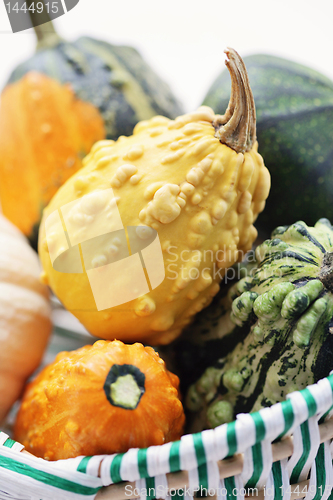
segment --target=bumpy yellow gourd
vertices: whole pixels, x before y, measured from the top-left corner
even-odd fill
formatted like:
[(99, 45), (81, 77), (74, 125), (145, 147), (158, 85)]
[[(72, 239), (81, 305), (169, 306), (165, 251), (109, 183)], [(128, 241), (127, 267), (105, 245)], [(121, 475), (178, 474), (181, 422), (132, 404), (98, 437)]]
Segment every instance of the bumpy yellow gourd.
[[(235, 51), (228, 49), (226, 62), (232, 78), (232, 92), (228, 109), (223, 116), (215, 115), (212, 109), (204, 107), (173, 120), (158, 116), (138, 124), (131, 137), (121, 137), (116, 141), (103, 141), (96, 143), (84, 161), (84, 167), (61, 187), (44, 212), (39, 241), (39, 248), (45, 279), (62, 302), (86, 327), (92, 334), (102, 338), (165, 344), (173, 340), (194, 315), (209, 303), (218, 290), (226, 268), (230, 267), (250, 249), (257, 233), (253, 225), (258, 213), (263, 210), (270, 186), (270, 175), (257, 151), (254, 103), (243, 62)], [(139, 297), (114, 307), (97, 308), (89, 277), (90, 268), (99, 268), (115, 291), (128, 287), (138, 294), (137, 282), (131, 278), (131, 270), (117, 278), (109, 276), (107, 269), (111, 256), (121, 251), (121, 238), (111, 232), (120, 226), (105, 223), (107, 214), (117, 205), (122, 225), (126, 228), (133, 226), (148, 226), (147, 235), (153, 229), (157, 232), (163, 254), (165, 277), (159, 285)], [(52, 266), (55, 256), (61, 255), (68, 246), (62, 231), (68, 230), (70, 245), (89, 239), (93, 227), (98, 227), (99, 234), (110, 232), (109, 236), (96, 238), (87, 254), (83, 242), (64, 259), (67, 272)], [(105, 194), (111, 187), (114, 195), (110, 202)], [(80, 258), (84, 272), (78, 272), (77, 262)], [(147, 259), (145, 274), (151, 277)], [(53, 229), (46, 234), (45, 224)]]

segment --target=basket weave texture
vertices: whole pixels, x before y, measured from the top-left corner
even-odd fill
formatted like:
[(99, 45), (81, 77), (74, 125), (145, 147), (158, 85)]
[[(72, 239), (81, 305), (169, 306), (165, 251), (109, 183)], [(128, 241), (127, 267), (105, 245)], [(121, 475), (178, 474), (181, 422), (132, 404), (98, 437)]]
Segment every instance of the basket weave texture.
[[(291, 495), (291, 485), (309, 479), (298, 498), (304, 497), (308, 500), (333, 499), (333, 474), (331, 448), (332, 436), (321, 444), (319, 424), (325, 421), (333, 407), (333, 373), (330, 376), (303, 390), (289, 395), (286, 401), (252, 414), (239, 414), (234, 422), (222, 425), (214, 429), (183, 436), (180, 441), (142, 449), (133, 449), (121, 454), (86, 457), (49, 462), (21, 452), (23, 446), (15, 442), (4, 433), (0, 433), (0, 499), (37, 499), (41, 500), (74, 499), (112, 499), (141, 497), (141, 499), (180, 497), (189, 499), (199, 491), (201, 496), (214, 494), (221, 500), (241, 500), (249, 490), (253, 495), (273, 500), (291, 500), (296, 494)], [(290, 458), (285, 458), (273, 462), (272, 445), (277, 440), (284, 440), (292, 435), (293, 440), (293, 452)], [(243, 470), (235, 475), (226, 474), (221, 479), (221, 460), (242, 453)], [(183, 492), (170, 489), (170, 478), (175, 477), (179, 471), (187, 471)], [(121, 489), (108, 486), (130, 480)]]

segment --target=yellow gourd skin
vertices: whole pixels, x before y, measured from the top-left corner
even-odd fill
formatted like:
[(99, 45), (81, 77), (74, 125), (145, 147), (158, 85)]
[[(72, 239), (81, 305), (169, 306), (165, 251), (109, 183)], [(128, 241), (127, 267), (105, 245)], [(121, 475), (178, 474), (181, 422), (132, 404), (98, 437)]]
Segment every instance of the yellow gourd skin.
[(16, 227), (0, 214), (0, 423), (4, 418), (14, 402), (19, 398), (26, 380), (38, 366), (44, 353), (51, 330), (51, 309), (49, 304), (47, 287), (39, 282), (40, 268), (36, 253), (32, 249), (23, 235)]
[[(219, 283), (227, 268), (243, 257), (244, 253), (250, 249), (257, 235), (253, 222), (264, 207), (270, 185), (270, 175), (257, 151), (257, 142), (249, 152), (238, 153), (218, 140), (212, 124), (216, 118), (211, 108), (201, 107), (197, 112), (180, 116), (174, 121), (159, 116), (136, 125), (133, 136), (119, 138), (117, 142), (103, 141), (96, 143), (84, 161), (84, 167), (67, 181), (57, 193), (44, 212), (39, 241), (39, 251), (47, 282), (66, 308), (72, 312), (94, 336), (109, 339), (117, 338), (129, 342), (136, 340), (153, 344), (165, 344), (171, 342), (191, 320), (193, 315), (207, 305), (219, 289)], [(45, 232), (45, 219), (55, 210), (87, 194), (112, 187), (124, 227), (146, 225), (156, 229), (161, 243), (165, 268), (165, 279), (158, 287), (138, 299), (107, 310), (97, 311), (87, 274), (61, 273), (52, 268)], [(96, 247), (96, 257), (101, 251)]]

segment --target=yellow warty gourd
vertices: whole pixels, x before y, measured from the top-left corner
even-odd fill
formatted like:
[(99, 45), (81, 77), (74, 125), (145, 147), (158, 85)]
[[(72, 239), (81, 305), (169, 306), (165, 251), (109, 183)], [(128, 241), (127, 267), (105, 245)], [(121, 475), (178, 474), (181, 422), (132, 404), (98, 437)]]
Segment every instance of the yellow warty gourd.
[[(44, 279), (63, 303), (85, 326), (92, 334), (105, 339), (120, 339), (128, 342), (139, 341), (152, 344), (166, 344), (173, 340), (201, 309), (208, 305), (218, 290), (226, 269), (240, 259), (251, 247), (257, 235), (253, 222), (264, 207), (270, 185), (270, 175), (257, 151), (254, 102), (243, 61), (233, 49), (227, 49), (227, 63), (232, 82), (231, 100), (224, 116), (215, 115), (212, 109), (205, 107), (172, 120), (159, 116), (137, 124), (132, 137), (121, 137), (116, 141), (103, 141), (96, 143), (84, 161), (84, 167), (61, 187), (44, 212), (39, 241), (39, 251), (44, 270)], [(142, 243), (138, 247), (133, 235)], [(161, 271), (159, 252), (163, 258)]]

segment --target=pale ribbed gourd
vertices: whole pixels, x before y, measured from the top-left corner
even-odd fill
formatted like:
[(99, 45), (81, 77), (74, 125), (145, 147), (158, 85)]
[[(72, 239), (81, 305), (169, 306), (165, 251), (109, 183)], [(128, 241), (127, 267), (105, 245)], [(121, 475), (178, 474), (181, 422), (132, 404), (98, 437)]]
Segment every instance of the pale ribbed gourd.
[[(39, 241), (39, 251), (44, 270), (44, 277), (66, 308), (76, 316), (92, 334), (102, 338), (165, 344), (175, 339), (196, 313), (208, 305), (219, 289), (219, 283), (226, 269), (242, 258), (244, 253), (250, 249), (257, 234), (253, 224), (258, 214), (263, 210), (270, 186), (270, 176), (257, 149), (255, 129), (255, 109), (245, 67), (239, 55), (233, 49), (228, 49), (226, 63), (231, 74), (232, 90), (230, 103), (224, 116), (216, 115), (209, 107), (201, 107), (196, 112), (183, 115), (173, 120), (160, 116), (138, 123), (132, 136), (96, 143), (84, 161), (84, 167), (61, 187), (44, 212)], [(99, 309), (91, 285), (89, 270), (100, 268), (100, 274), (108, 272), (109, 263), (128, 257), (129, 228), (137, 227), (139, 238), (148, 240), (155, 231), (158, 237), (165, 275), (155, 287), (149, 282), (146, 290), (139, 290), (138, 282), (129, 268), (117, 277), (105, 274), (105, 282), (109, 283), (109, 291), (103, 295), (103, 285), (99, 286), (102, 305)], [(76, 248), (67, 253), (67, 272), (61, 272), (52, 266), (52, 261), (69, 247), (63, 236), (65, 229)], [(97, 234), (110, 232), (86, 249), (86, 243), (92, 227)], [(119, 211), (118, 223), (99, 225), (104, 216)], [(115, 294), (122, 303), (112, 307), (107, 307), (107, 293)], [(125, 300), (120, 297), (126, 288), (132, 296), (139, 295), (134, 300)], [(153, 272), (149, 267), (149, 258), (144, 269), (150, 282)], [(76, 264), (80, 255), (84, 272), (78, 271)], [(127, 235), (125, 239), (121, 234), (111, 233), (120, 227)], [(52, 226), (50, 221), (53, 217), (61, 222)], [(46, 224), (51, 224), (49, 234), (46, 233)], [(107, 198), (112, 189), (112, 200)]]
[(213, 427), (233, 419), (237, 413), (255, 411), (283, 400), (288, 393), (302, 389), (328, 375), (333, 368), (333, 229), (328, 219), (320, 219), (313, 228), (301, 221), (289, 226), (280, 226), (272, 233), (272, 237), (257, 247), (255, 254), (257, 263), (256, 269), (232, 287), (229, 293), (233, 299), (230, 317), (237, 326), (247, 327), (248, 334), (231, 353), (206, 370), (199, 380), (189, 390), (187, 396), (187, 406), (201, 416), (197, 419), (202, 427)]
[(23, 234), (0, 213), (0, 423), (4, 420), (11, 407), (20, 396), (27, 380), (38, 367), (45, 351), (52, 330), (51, 313), (48, 288), (39, 281), (40, 267), (37, 254), (32, 249)]

